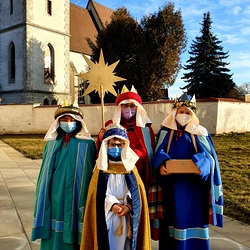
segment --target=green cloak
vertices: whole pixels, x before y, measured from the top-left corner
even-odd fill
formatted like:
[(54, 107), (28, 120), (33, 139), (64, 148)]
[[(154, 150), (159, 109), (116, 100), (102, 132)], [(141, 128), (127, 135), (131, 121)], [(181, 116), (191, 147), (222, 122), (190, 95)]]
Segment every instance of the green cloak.
[(68, 143), (63, 142), (63, 138), (59, 137), (57, 139), (46, 143), (44, 150), (42, 163), (37, 183), (36, 198), (34, 212), (33, 226), (31, 240), (42, 239), (41, 244), (41, 249), (78, 249), (74, 246), (80, 245), (81, 239), (82, 224), (86, 201), (88, 188), (96, 158), (95, 144), (93, 140), (83, 140), (72, 137)]

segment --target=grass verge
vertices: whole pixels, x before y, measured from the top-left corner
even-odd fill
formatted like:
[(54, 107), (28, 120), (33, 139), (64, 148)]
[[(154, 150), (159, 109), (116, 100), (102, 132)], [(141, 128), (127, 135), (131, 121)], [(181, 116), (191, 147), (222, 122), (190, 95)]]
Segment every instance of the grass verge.
[[(224, 214), (234, 219), (250, 225), (250, 155), (249, 151), (250, 145), (250, 133), (231, 133), (223, 135), (217, 135), (213, 136), (213, 139), (220, 164), (225, 203), (224, 208)], [(29, 158), (34, 159), (41, 159), (43, 150), (45, 143), (43, 140), (44, 135), (0, 135), (0, 140), (1, 140), (19, 151)]]
[(224, 214), (229, 216), (237, 220), (245, 223), (250, 225), (250, 159), (250, 155), (249, 151), (250, 145), (250, 133), (231, 133), (225, 135), (213, 136), (213, 138), (220, 165), (222, 180), (223, 184), (224, 200)]

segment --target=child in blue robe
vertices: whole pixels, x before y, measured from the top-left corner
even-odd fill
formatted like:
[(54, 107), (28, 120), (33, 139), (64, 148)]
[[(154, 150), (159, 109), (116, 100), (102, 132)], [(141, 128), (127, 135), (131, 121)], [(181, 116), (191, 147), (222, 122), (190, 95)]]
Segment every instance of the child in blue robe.
[[(163, 120), (162, 126), (157, 135), (157, 144), (154, 159), (154, 172), (160, 184), (162, 195), (163, 216), (156, 223), (159, 230), (159, 249), (180, 250), (210, 250), (209, 237), (209, 229), (208, 225), (211, 224), (221, 227), (223, 226), (223, 200), (222, 185), (219, 166), (211, 136), (205, 128), (199, 125), (199, 121), (195, 113), (196, 107), (195, 97), (191, 98), (184, 94), (174, 102), (174, 108), (170, 114)], [(185, 173), (180, 170), (181, 166), (177, 169), (177, 173), (171, 173), (166, 166), (173, 159), (191, 160), (198, 169), (198, 174), (190, 173)]]

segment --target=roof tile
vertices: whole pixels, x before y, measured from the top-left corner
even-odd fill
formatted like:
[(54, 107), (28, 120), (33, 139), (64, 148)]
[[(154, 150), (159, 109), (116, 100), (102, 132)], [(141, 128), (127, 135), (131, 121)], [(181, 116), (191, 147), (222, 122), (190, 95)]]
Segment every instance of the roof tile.
[[(70, 51), (74, 52), (83, 53), (88, 55), (92, 55), (92, 51), (88, 44), (87, 39), (95, 43), (98, 31), (95, 25), (94, 20), (92, 20), (91, 16), (88, 10), (84, 8), (78, 6), (74, 4), (70, 4), (70, 36), (71, 34), (70, 43)], [(103, 26), (111, 21), (111, 17), (113, 10), (93, 1), (92, 2), (95, 10)]]
[(89, 13), (86, 9), (80, 7), (73, 4), (70, 4), (70, 36), (71, 34), (70, 43), (70, 51), (77, 52), (82, 52), (86, 54), (90, 55), (92, 52), (88, 44), (87, 39), (89, 39), (93, 42), (95, 42), (97, 34), (97, 30), (93, 22)]

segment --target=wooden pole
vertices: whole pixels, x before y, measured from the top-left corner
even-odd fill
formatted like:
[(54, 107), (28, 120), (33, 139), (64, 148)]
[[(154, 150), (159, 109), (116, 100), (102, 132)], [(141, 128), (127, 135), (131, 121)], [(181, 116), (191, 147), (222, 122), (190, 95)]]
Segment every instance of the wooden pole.
[(100, 85), (101, 100), (101, 104), (102, 118), (102, 128), (105, 128), (105, 124), (104, 113), (104, 93), (103, 84)]

